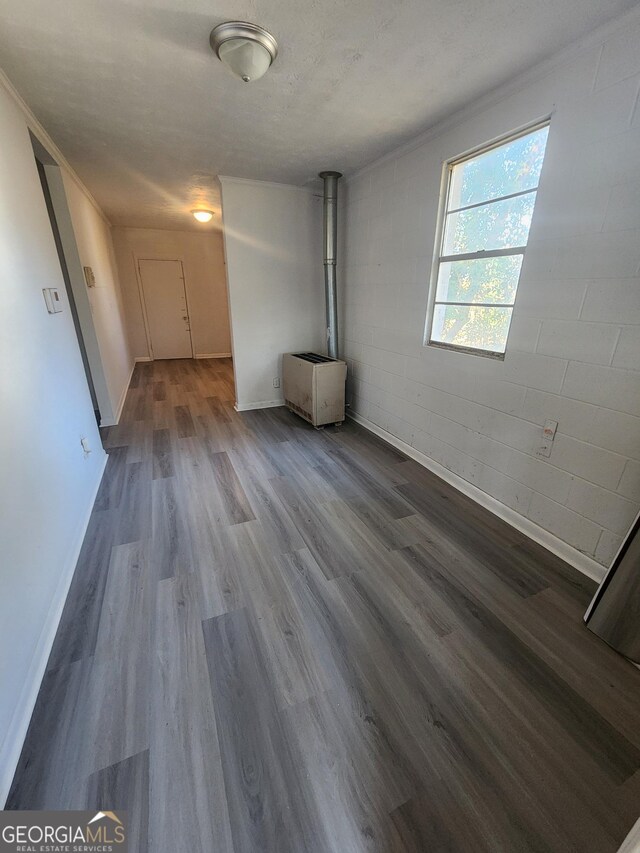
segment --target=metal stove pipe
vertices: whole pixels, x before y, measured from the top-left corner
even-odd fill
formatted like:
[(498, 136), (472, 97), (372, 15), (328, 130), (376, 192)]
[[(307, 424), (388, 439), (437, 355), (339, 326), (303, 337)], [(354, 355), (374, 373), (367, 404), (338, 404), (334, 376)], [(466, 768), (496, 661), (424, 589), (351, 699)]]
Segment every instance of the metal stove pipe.
[(318, 174), (324, 180), (324, 253), (325, 295), (327, 330), (327, 345), (328, 355), (332, 358), (338, 358), (338, 328), (336, 276), (337, 242), (337, 225), (338, 181), (342, 174), (335, 171), (324, 171)]

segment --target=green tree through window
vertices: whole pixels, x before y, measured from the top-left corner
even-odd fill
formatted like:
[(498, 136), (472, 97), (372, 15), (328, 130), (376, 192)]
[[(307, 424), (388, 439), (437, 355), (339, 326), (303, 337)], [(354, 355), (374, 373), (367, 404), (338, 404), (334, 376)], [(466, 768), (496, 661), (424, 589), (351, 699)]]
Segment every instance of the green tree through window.
[(548, 124), (524, 133), (467, 158), (450, 162), (444, 225), (438, 262), (429, 343), (497, 355), (504, 353), (523, 258), (528, 238), (548, 134)]

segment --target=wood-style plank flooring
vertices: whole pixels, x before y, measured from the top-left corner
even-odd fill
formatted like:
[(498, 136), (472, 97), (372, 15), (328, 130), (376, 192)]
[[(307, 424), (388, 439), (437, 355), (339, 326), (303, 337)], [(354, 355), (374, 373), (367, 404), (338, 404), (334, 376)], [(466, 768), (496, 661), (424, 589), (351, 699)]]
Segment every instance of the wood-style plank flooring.
[(595, 585), (396, 451), (352, 423), (317, 432), (283, 408), (236, 414), (229, 360), (157, 362), (137, 365), (120, 425), (107, 431), (108, 463), (7, 806), (14, 809), (93, 808), (128, 810), (132, 853), (310, 853), (494, 851), (615, 851), (640, 812), (640, 673), (584, 629), (580, 619)]

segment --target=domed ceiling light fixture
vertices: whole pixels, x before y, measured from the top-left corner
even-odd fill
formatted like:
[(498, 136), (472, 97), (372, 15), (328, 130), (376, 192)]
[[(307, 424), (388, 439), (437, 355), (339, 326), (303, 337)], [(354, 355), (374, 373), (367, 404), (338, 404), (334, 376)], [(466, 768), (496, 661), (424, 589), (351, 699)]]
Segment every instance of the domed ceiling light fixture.
[(276, 40), (268, 31), (257, 25), (245, 22), (226, 22), (215, 27), (210, 34), (210, 46), (218, 57), (231, 71), (235, 75), (245, 82), (250, 82), (260, 79), (267, 71), (277, 56), (278, 49)]
[(212, 211), (203, 209), (196, 209), (191, 211), (192, 214), (197, 221), (202, 223), (206, 223), (210, 221), (214, 215)]

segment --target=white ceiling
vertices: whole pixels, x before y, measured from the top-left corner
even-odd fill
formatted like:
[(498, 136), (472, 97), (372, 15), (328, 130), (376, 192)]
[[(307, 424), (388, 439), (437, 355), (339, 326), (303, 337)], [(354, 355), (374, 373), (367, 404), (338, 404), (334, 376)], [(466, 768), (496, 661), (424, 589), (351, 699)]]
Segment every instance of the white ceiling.
[[(114, 223), (161, 228), (199, 228), (187, 212), (198, 203), (219, 205), (215, 176), (221, 174), (305, 185), (324, 167), (351, 173), (512, 76), (553, 54), (608, 19), (636, 5), (633, 0), (298, 0), (0, 0), (0, 64)], [(268, 28), (279, 41), (279, 57), (262, 81), (246, 85), (232, 76), (215, 57), (207, 44), (210, 30), (221, 21), (248, 20)]]

